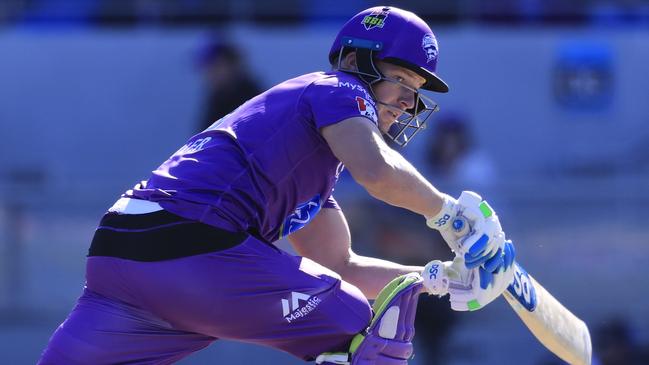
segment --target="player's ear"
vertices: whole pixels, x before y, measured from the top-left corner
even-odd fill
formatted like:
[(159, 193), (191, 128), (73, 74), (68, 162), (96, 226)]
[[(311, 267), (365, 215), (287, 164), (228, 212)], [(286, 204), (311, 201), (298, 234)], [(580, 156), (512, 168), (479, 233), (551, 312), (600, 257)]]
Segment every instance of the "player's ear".
[(342, 64), (343, 68), (351, 69), (353, 70), (357, 70), (356, 52), (352, 51), (343, 56), (343, 60)]

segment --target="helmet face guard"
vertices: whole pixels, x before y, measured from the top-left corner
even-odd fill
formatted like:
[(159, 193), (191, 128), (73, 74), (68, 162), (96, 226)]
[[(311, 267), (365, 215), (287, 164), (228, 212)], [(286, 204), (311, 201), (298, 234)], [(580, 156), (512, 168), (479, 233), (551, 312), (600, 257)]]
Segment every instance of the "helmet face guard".
[[(405, 147), (418, 132), (426, 128), (426, 123), (433, 113), (438, 111), (439, 107), (433, 100), (422, 94), (418, 90), (412, 89), (415, 94), (415, 103), (414, 107), (402, 112), (400, 116), (390, 127), (388, 131), (385, 135), (389, 138), (396, 144), (401, 147)], [(393, 108), (395, 107), (380, 103), (386, 107)], [(399, 83), (403, 87), (411, 89), (406, 85)]]
[[(368, 84), (369, 89), (376, 102), (384, 107), (392, 110), (399, 116), (384, 135), (394, 142), (398, 146), (405, 147), (419, 131), (426, 128), (426, 122), (434, 112), (439, 110), (438, 104), (430, 98), (422, 94), (419, 89), (413, 88), (403, 83), (391, 78), (385, 77), (376, 66), (373, 59), (374, 53), (382, 47), (380, 43), (350, 38), (343, 41), (351, 45), (352, 49), (357, 51), (357, 69), (348, 69), (342, 67), (342, 59), (348, 47), (344, 46), (340, 48), (336, 69), (342, 71), (358, 75), (364, 82)], [(373, 88), (379, 81), (390, 82), (413, 93), (415, 102), (413, 107), (404, 111), (400, 108), (383, 102), (377, 99)]]

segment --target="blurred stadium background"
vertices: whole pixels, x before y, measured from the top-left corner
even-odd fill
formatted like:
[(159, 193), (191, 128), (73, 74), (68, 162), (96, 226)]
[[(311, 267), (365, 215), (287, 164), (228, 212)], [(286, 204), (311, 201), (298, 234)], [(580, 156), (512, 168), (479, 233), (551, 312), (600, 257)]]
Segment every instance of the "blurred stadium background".
[[(84, 282), (84, 257), (98, 219), (122, 192), (143, 178), (203, 125), (206, 88), (199, 55), (214, 42), (235, 45), (248, 74), (264, 89), (295, 75), (329, 68), (326, 55), (339, 27), (356, 12), (379, 3), (371, 1), (133, 0), (0, 0), (0, 364), (34, 364), (51, 334), (72, 307)], [(413, 10), (428, 21), (440, 42), (439, 72), (452, 87), (448, 95), (430, 95), (442, 106), (438, 118), (465, 126), (476, 158), (462, 166), (470, 173), (455, 175), (434, 168), (430, 145), (436, 143), (436, 120), (403, 152), (441, 189), (454, 195), (471, 188), (486, 197), (499, 213), (505, 229), (518, 246), (518, 258), (541, 283), (591, 327), (598, 364), (647, 364), (649, 344), (649, 155), (649, 1), (637, 0), (613, 1), (465, 0), (461, 1), (391, 1), (382, 3)], [(441, 309), (440, 315), (456, 318), (439, 349), (439, 362), (415, 356), (413, 364), (560, 364), (539, 345), (502, 299), (482, 311), (456, 316)], [(442, 250), (426, 251), (427, 240), (437, 242), (418, 217), (374, 202), (346, 176), (335, 194), (349, 217), (357, 251), (390, 258), (423, 257), (422, 264)], [(180, 362), (184, 364), (298, 364), (303, 362), (267, 349), (223, 341)], [(422, 352), (435, 340), (428, 331), (415, 338)], [(392, 248), (376, 249), (376, 241), (393, 243)], [(435, 321), (425, 324), (435, 331)]]

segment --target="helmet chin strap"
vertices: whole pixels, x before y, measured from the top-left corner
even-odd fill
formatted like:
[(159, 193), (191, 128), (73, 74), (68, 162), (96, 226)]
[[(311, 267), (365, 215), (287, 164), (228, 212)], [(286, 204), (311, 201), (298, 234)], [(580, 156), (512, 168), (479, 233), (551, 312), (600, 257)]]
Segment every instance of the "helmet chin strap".
[(373, 60), (373, 50), (365, 48), (356, 48), (356, 62), (359, 73), (360, 78), (370, 86), (384, 77), (384, 76), (376, 66)]
[[(389, 105), (379, 100), (373, 90), (373, 85), (385, 78), (385, 77), (374, 63), (374, 50), (367, 48), (355, 48), (356, 56), (356, 65), (357, 71), (353, 71), (363, 82), (367, 84), (370, 94), (373, 96), (376, 103), (388, 107), (388, 108), (398, 110), (398, 107)], [(341, 56), (342, 54), (342, 48), (341, 50)]]

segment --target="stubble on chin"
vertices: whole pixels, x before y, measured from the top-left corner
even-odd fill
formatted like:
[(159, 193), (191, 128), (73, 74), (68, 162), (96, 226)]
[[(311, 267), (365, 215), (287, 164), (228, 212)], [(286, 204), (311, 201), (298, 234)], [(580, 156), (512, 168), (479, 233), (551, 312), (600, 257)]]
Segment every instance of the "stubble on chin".
[(392, 114), (388, 112), (382, 112), (384, 113), (379, 113), (378, 123), (380, 131), (384, 134), (388, 132), (390, 128), (396, 121)]

